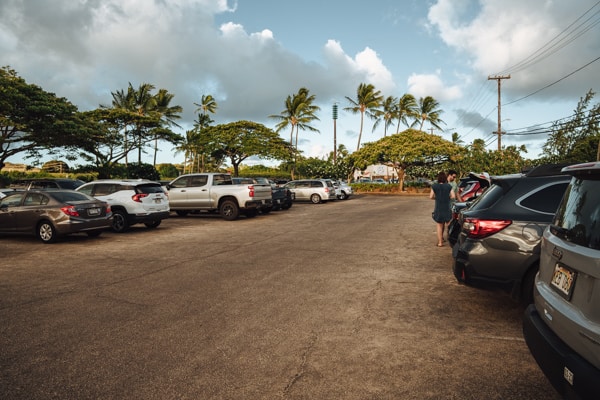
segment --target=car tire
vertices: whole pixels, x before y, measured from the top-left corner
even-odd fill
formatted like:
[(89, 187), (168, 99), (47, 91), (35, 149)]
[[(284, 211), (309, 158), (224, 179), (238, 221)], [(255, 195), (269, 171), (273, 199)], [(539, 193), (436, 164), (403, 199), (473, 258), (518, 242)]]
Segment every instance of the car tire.
[(290, 201), (283, 204), (281, 208), (284, 210), (287, 210), (292, 207), (292, 203), (293, 203), (290, 199)]
[(222, 218), (226, 220), (231, 221), (236, 220), (239, 216), (239, 208), (236, 202), (232, 200), (226, 200), (221, 203), (219, 208), (219, 212)]
[(340, 195), (338, 195), (338, 199), (341, 200), (346, 200), (347, 198), (347, 197), (346, 193), (342, 191)]
[(36, 233), (38, 238), (44, 243), (55, 243), (58, 238), (58, 234), (56, 230), (52, 224), (49, 221), (45, 220), (38, 224)]
[(314, 204), (318, 204), (322, 202), (321, 196), (315, 193), (310, 196), (310, 201)]
[(187, 216), (189, 212), (186, 210), (177, 210), (176, 213), (179, 217), (185, 217)]
[(152, 229), (156, 228), (160, 225), (162, 221), (160, 220), (156, 220), (158, 221), (149, 222), (145, 223), (145, 226)]
[(130, 225), (128, 220), (128, 216), (126, 212), (122, 210), (113, 210), (113, 215), (112, 230), (117, 233), (121, 233), (125, 232), (129, 229)]

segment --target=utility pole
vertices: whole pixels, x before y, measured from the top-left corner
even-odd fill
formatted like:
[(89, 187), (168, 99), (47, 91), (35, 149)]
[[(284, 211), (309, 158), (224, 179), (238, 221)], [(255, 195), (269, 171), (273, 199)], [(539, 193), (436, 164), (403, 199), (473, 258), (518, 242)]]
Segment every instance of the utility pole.
[(338, 107), (337, 102), (333, 104), (332, 111), (333, 118), (334, 138), (333, 161), (334, 165), (336, 164), (337, 154), (336, 132), (336, 121), (338, 117)]
[(509, 79), (512, 77), (509, 75), (505, 76), (488, 76), (488, 80), (497, 80), (498, 94), (498, 126), (497, 130), (498, 140), (498, 151), (501, 151), (501, 134), (502, 136), (501, 124), (501, 80), (505, 79)]

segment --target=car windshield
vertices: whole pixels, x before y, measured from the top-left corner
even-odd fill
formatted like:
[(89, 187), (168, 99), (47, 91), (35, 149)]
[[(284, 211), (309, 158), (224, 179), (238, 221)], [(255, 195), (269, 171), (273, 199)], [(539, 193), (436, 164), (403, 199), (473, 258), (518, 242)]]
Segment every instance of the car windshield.
[(570, 186), (557, 210), (554, 225), (559, 228), (557, 233), (566, 240), (576, 244), (594, 249), (600, 249), (600, 177), (593, 179), (581, 179), (575, 178), (571, 181)]

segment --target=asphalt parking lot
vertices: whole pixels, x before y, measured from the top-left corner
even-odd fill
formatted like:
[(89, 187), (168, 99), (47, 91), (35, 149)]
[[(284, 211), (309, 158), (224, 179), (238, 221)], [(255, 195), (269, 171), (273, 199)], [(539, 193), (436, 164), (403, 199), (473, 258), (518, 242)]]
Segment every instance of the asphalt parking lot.
[(434, 203), (424, 196), (359, 195), (349, 200), (317, 205), (296, 203), (290, 210), (227, 222), (215, 215), (191, 215), (183, 219), (174, 215), (153, 231), (139, 224), (126, 234), (105, 233), (97, 239), (78, 234), (53, 245), (40, 244), (34, 237), (0, 237), (0, 399), (511, 399), (559, 399), (526, 348), (521, 331), (522, 307), (512, 302), (506, 294), (478, 290), (459, 285), (452, 276), (450, 247), (437, 248), (431, 212)]

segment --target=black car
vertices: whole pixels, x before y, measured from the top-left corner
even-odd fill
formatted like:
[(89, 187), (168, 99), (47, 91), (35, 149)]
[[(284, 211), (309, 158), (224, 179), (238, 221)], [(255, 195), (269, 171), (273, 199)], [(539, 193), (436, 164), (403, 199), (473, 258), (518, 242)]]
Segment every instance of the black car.
[(513, 299), (529, 304), (532, 300), (533, 282), (539, 266), (541, 240), (544, 229), (550, 224), (570, 180), (569, 176), (560, 172), (563, 165), (545, 165), (533, 169), (525, 173), (491, 177), (492, 186), (458, 215), (458, 223), (460, 230), (456, 243), (453, 247), (453, 272), (458, 281), (473, 286), (485, 288), (500, 288), (510, 292)]
[(29, 178), (25, 179), (19, 179), (12, 182), (11, 181), (10, 188), (24, 190), (37, 189), (41, 190), (48, 189), (61, 189), (74, 190), (85, 183), (79, 179), (59, 178)]

